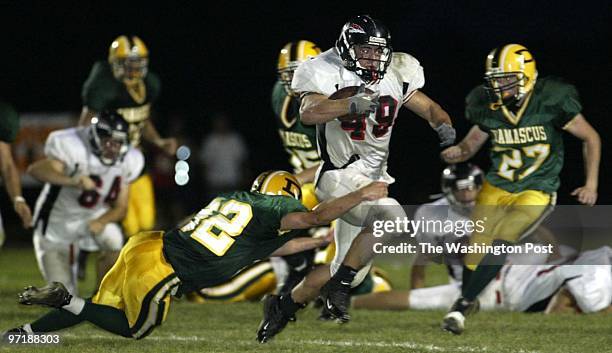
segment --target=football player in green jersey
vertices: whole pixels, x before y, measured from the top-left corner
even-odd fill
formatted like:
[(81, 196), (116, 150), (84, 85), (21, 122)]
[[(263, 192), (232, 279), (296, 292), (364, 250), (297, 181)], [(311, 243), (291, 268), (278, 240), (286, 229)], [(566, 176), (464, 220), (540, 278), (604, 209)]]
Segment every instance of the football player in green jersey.
[[(161, 138), (150, 118), (152, 107), (158, 98), (161, 88), (161, 82), (158, 76), (148, 70), (149, 53), (145, 44), (139, 37), (121, 35), (110, 44), (108, 60), (96, 62), (82, 88), (83, 107), (79, 123), (82, 126), (88, 126), (92, 118), (98, 113), (105, 110), (116, 110), (130, 123), (130, 143), (136, 147), (140, 146), (142, 138), (156, 146), (171, 157), (176, 151), (178, 142), (173, 138)], [(128, 210), (125, 218), (122, 223), (124, 232), (128, 237), (141, 231), (151, 230), (155, 225), (156, 213), (152, 179), (146, 171), (141, 176), (130, 184)], [(93, 244), (81, 243), (82, 251), (79, 256), (79, 273), (83, 272), (87, 251), (94, 251), (97, 247)], [(105, 264), (99, 264), (102, 276), (114, 262), (115, 258), (109, 258)]]
[[(591, 206), (597, 201), (598, 176), (601, 148), (599, 135), (581, 114), (582, 107), (575, 87), (557, 78), (538, 78), (535, 59), (525, 46), (517, 44), (507, 44), (490, 52), (486, 60), (485, 83), (472, 90), (466, 98), (466, 119), (475, 125), (460, 143), (445, 150), (441, 154), (444, 160), (450, 163), (465, 161), (473, 156), (490, 137), (492, 145), (490, 155), (492, 166), (486, 175), (486, 179), (471, 218), (486, 221), (484, 232), (474, 233), (470, 239), (471, 245), (483, 243), (497, 245), (514, 243), (534, 229), (550, 211), (555, 202), (564, 155), (562, 134), (565, 130), (583, 141), (586, 179), (584, 184), (572, 192), (581, 203)], [(466, 255), (461, 298), (457, 300), (444, 319), (442, 328), (456, 334), (463, 333), (465, 316), (475, 305), (475, 298), (496, 275), (504, 262), (506, 253), (498, 255), (475, 253)]]
[[(20, 218), (24, 228), (31, 228), (32, 216), (30, 209), (22, 195), (20, 177), (11, 152), (11, 148), (10, 144), (14, 141), (19, 129), (19, 118), (17, 113), (9, 104), (0, 101), (0, 175), (7, 191), (13, 203), (13, 208)], [(0, 249), (5, 241), (5, 236), (1, 216), (0, 219)]]
[[(300, 40), (287, 43), (280, 51), (277, 64), (278, 79), (273, 88), (271, 98), (271, 103), (276, 119), (279, 135), (284, 148), (289, 155), (289, 161), (293, 168), (293, 172), (302, 186), (302, 199), (307, 208), (313, 208), (318, 202), (314, 190), (314, 175), (320, 162), (316, 141), (316, 130), (314, 126), (307, 126), (302, 124), (299, 114), (300, 101), (299, 96), (290, 88), (294, 72), (301, 63), (317, 56), (321, 51), (315, 43), (307, 40)], [(284, 293), (291, 290), (310, 270), (314, 262), (315, 252), (313, 250), (281, 258), (274, 257), (270, 260), (275, 273), (279, 292)], [(329, 231), (329, 227), (320, 227), (309, 232), (314, 235), (324, 234)]]
[(301, 63), (320, 54), (321, 50), (312, 42), (305, 40), (288, 43), (281, 49), (278, 60), (278, 79), (274, 86), (271, 101), (273, 110), (277, 118), (278, 131), (284, 148), (290, 156), (290, 162), (294, 169), (294, 173), (300, 173), (310, 168), (318, 166), (321, 160), (316, 145), (316, 130), (314, 126), (304, 125), (301, 121), (299, 115), (300, 100), (298, 94), (291, 89), (291, 84), (294, 72)]
[(116, 263), (103, 280), (95, 296), (90, 301), (71, 296), (60, 282), (55, 282), (43, 288), (29, 287), (19, 296), (20, 303), (28, 305), (37, 304), (57, 308), (34, 322), (8, 331), (29, 334), (35, 332), (50, 332), (73, 326), (85, 320), (105, 330), (126, 337), (143, 338), (164, 321), (168, 312), (171, 296), (185, 293), (226, 282), (239, 270), (271, 255), (280, 256), (324, 245), (319, 240), (308, 237), (297, 238), (301, 230), (329, 223), (362, 202), (387, 196), (387, 183), (374, 182), (358, 190), (320, 205), (310, 212), (302, 204), (300, 186), (296, 178), (287, 172), (275, 171), (261, 174), (255, 181), (250, 191), (238, 191), (221, 194), (183, 225), (168, 232), (143, 232), (129, 238)]

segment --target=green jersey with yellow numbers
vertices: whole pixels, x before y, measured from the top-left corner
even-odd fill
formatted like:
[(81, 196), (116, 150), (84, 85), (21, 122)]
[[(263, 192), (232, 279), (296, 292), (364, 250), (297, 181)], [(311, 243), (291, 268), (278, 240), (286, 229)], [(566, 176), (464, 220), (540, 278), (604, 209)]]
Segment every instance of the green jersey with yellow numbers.
[(285, 149), (290, 154), (290, 162), (294, 169), (294, 173), (298, 173), (305, 169), (312, 167), (320, 163), (320, 155), (319, 157), (316, 141), (316, 127), (302, 124), (299, 114), (300, 102), (299, 98), (289, 95), (280, 81), (277, 81), (273, 88), (272, 97), (272, 106), (277, 119), (278, 131)]
[(144, 79), (142, 83), (129, 87), (124, 83), (116, 79), (108, 62), (99, 61), (94, 64), (89, 76), (82, 87), (82, 97), (83, 105), (94, 111), (111, 110), (117, 110), (127, 121), (130, 125), (130, 140), (133, 146), (139, 146), (145, 121), (149, 118), (152, 104), (156, 101), (160, 93), (161, 87), (161, 82), (157, 75), (149, 72)]
[(222, 194), (211, 202), (208, 206), (197, 213), (190, 221), (179, 228), (164, 234), (164, 255), (182, 282), (181, 289), (183, 293), (217, 285), (228, 281), (242, 269), (256, 261), (264, 259), (287, 242), (302, 232), (300, 231), (280, 231), (281, 218), (292, 212), (307, 212), (306, 208), (298, 201), (288, 196), (275, 196), (243, 191)]
[(466, 118), (488, 134), (492, 143), (490, 154), (492, 165), (486, 176), (487, 180), (495, 186), (512, 193), (516, 193), (527, 190), (537, 190), (549, 193), (555, 192), (560, 185), (559, 174), (563, 166), (564, 154), (562, 133), (567, 124), (581, 111), (581, 106), (576, 88), (557, 78), (544, 78), (537, 81), (531, 95), (527, 97), (521, 108), (515, 114), (504, 107), (492, 111), (483, 86), (476, 87), (466, 98)]
[(2, 141), (10, 144), (14, 141), (19, 130), (19, 118), (17, 113), (13, 107), (7, 103), (0, 101), (0, 141)]

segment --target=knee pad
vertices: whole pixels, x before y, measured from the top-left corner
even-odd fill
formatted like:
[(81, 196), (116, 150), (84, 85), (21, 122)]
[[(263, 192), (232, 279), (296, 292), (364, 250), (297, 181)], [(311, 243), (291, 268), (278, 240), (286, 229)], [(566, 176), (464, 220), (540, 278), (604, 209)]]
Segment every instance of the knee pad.
[(120, 251), (123, 246), (124, 242), (123, 232), (122, 234), (121, 227), (116, 223), (108, 223), (100, 236), (102, 236), (100, 243), (102, 250)]

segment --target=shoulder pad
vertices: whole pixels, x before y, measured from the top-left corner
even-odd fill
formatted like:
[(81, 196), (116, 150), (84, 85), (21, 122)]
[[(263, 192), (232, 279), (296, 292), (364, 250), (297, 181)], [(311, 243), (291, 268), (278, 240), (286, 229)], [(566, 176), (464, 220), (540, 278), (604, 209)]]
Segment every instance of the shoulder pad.
[(421, 66), (418, 60), (412, 56), (406, 53), (400, 52), (394, 52), (392, 58), (391, 62), (390, 67), (397, 75), (403, 82), (413, 82), (418, 71)]

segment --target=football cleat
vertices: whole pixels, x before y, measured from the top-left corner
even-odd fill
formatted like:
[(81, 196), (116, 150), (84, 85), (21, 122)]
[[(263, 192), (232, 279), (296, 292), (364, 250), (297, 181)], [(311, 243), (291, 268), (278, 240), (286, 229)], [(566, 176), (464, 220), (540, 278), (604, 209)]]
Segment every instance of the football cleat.
[(448, 331), (452, 333), (457, 335), (461, 334), (464, 330), (465, 322), (465, 316), (469, 315), (474, 314), (479, 311), (479, 303), (478, 299), (470, 301), (460, 296), (455, 302), (450, 309), (448, 314), (444, 318), (441, 327), (443, 330)]
[(450, 308), (449, 312), (459, 312), (466, 316), (473, 314), (479, 311), (479, 300), (470, 301), (460, 296)]
[(334, 319), (335, 319), (340, 323), (345, 323), (350, 320), (350, 316), (348, 313), (348, 309), (350, 305), (350, 293), (351, 287), (350, 283), (346, 283), (332, 278), (320, 289), (320, 297), (322, 298), (323, 302), (322, 316), (329, 316)]
[(53, 282), (44, 287), (40, 288), (32, 286), (26, 287), (24, 291), (18, 295), (19, 301), (20, 304), (29, 305), (35, 304), (57, 308), (59, 308), (70, 303), (72, 296), (61, 282)]
[(335, 318), (331, 313), (324, 308), (322, 306), (321, 311), (317, 319), (317, 320), (322, 321), (333, 321)]
[[(26, 331), (23, 327), (24, 326), (18, 326), (20, 327), (13, 328), (3, 332), (0, 332), (0, 340), (1, 338), (0, 344), (3, 343), (10, 343), (14, 341), (15, 340), (14, 336), (26, 336), (31, 334)], [(10, 337), (13, 336), (12, 338)]]
[(257, 339), (259, 343), (265, 343), (267, 342), (283, 330), (289, 321), (295, 321), (295, 316), (293, 315), (287, 316), (282, 310), (280, 306), (280, 296), (276, 295), (268, 295), (264, 300), (264, 317), (259, 326), (257, 334)]
[(447, 314), (444, 318), (441, 327), (444, 330), (452, 333), (456, 335), (460, 335), (464, 330), (465, 317), (461, 312), (457, 311), (452, 311)]

